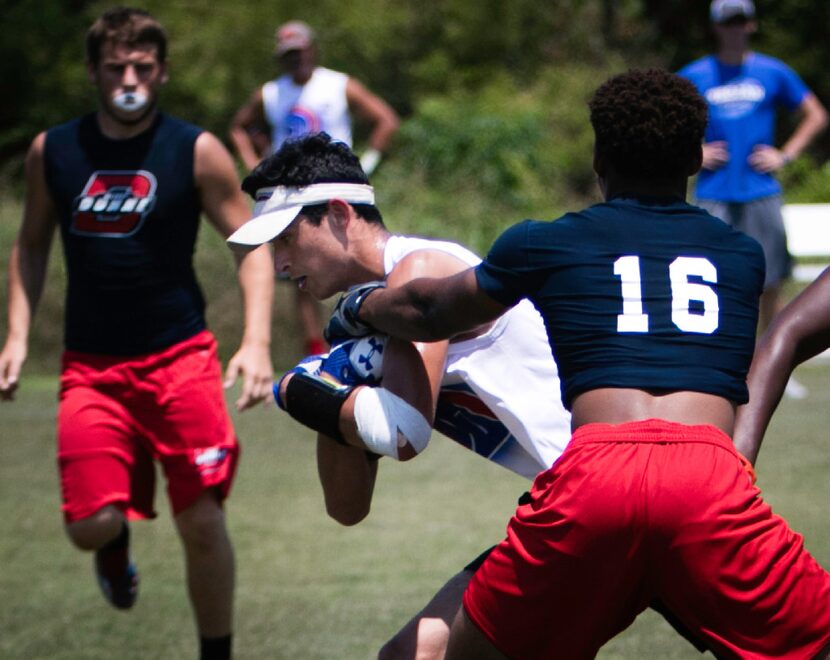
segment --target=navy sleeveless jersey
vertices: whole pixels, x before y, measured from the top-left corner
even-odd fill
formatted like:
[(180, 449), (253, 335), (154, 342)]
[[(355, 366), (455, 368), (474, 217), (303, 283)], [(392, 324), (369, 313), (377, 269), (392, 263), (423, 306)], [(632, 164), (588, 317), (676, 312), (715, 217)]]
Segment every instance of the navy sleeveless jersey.
[(656, 391), (696, 391), (718, 395), (740, 404), (749, 400), (745, 379), (753, 352), (758, 311), (765, 267), (763, 254), (758, 243), (697, 207), (678, 200), (616, 198), (576, 213), (569, 213), (554, 222), (525, 221), (510, 228), (499, 237), (476, 272), (479, 286), (496, 300), (508, 306), (527, 296), (542, 314), (560, 374), (564, 404), (569, 410), (576, 395), (601, 387), (635, 388)]
[(194, 182), (194, 144), (202, 129), (160, 113), (150, 130), (128, 140), (110, 140), (101, 133), (93, 114), (48, 130), (45, 145), (45, 177), (58, 211), (68, 275), (65, 321), (65, 344), (67, 349), (109, 355), (137, 355), (161, 349), (185, 339), (205, 328), (204, 301), (191, 264), (201, 208)]

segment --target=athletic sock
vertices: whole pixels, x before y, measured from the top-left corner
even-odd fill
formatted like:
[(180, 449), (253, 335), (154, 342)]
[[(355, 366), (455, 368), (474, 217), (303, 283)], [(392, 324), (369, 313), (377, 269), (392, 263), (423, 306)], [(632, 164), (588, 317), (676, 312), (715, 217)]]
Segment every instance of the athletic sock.
[(232, 636), (233, 635), (229, 634), (221, 637), (210, 637), (200, 636), (200, 660), (230, 660), (231, 656)]
[(106, 544), (97, 551), (97, 558), (100, 572), (109, 580), (114, 580), (119, 578), (126, 573), (129, 562), (129, 554), (128, 550), (129, 546), (130, 531), (128, 525), (125, 520), (121, 531), (116, 538)]

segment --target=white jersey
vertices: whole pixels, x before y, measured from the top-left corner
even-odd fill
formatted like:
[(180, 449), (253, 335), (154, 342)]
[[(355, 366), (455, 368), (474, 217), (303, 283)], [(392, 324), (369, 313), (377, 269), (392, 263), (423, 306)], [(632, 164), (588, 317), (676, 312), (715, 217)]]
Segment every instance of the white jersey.
[[(486, 458), (530, 479), (553, 464), (564, 450), (571, 436), (570, 415), (562, 405), (557, 367), (553, 359), (541, 316), (529, 301), (524, 300), (499, 318), (486, 333), (471, 339), (449, 344), (446, 368), (436, 409), (435, 429)], [(482, 259), (456, 243), (395, 235), (389, 238), (384, 250), (384, 267), (386, 276), (407, 255), (418, 250), (436, 250), (451, 254), (470, 266), (476, 266)]]
[(346, 94), (348, 75), (322, 67), (316, 67), (309, 81), (303, 85), (297, 85), (288, 74), (263, 84), (262, 93), (264, 115), (272, 130), (271, 141), (273, 151), (277, 150), (285, 140), (325, 131), (335, 140), (352, 145), (351, 122)]

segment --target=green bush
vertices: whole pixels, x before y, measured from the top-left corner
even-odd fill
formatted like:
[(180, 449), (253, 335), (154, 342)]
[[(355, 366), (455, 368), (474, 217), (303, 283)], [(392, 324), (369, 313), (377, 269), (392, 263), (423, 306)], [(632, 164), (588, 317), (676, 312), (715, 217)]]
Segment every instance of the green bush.
[(794, 203), (830, 203), (830, 161), (825, 162), (823, 166), (817, 166), (813, 158), (809, 156), (802, 156), (783, 170), (780, 177), (784, 191), (784, 196), (787, 202)]
[(534, 83), (523, 87), (505, 75), (492, 78), (488, 84), (474, 93), (460, 88), (422, 101), (402, 127), (395, 158), (387, 162), (375, 181), (389, 226), (398, 231), (453, 238), (483, 253), (502, 229), (526, 217), (554, 218), (571, 207), (583, 205), (597, 198), (592, 169), (592, 136), (585, 103), (596, 86), (612, 71), (622, 66), (616, 61), (599, 70), (574, 64), (546, 69)]

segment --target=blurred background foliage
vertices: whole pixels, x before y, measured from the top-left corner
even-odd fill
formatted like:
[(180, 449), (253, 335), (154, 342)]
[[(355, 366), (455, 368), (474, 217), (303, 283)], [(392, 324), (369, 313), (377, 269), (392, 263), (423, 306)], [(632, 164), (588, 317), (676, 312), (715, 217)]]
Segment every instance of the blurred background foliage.
[[(293, 17), (312, 23), (318, 33), (322, 63), (353, 75), (389, 101), (404, 117), (404, 128), (396, 143), (395, 160), (417, 180), (437, 188), (476, 188), (509, 208), (536, 207), (543, 200), (557, 208), (586, 193), (589, 187), (584, 99), (606, 75), (629, 67), (662, 66), (674, 69), (711, 49), (706, 0), (553, 0), (543, 3), (527, 0), (448, 0), (430, 3), (414, 0), (247, 0), (242, 3), (223, 0), (136, 1), (157, 16), (169, 30), (171, 81), (164, 92), (163, 107), (225, 137), (230, 116), (255, 88), (277, 72), (271, 53), (275, 26)], [(6, 177), (19, 178), (22, 153), (37, 131), (94, 107), (93, 92), (83, 67), (83, 36), (88, 25), (109, 3), (86, 0), (2, 0), (3, 39), (0, 43), (0, 78), (4, 99), (0, 107), (0, 162)], [(830, 3), (811, 0), (757, 0), (760, 28), (754, 46), (788, 61), (826, 103), (830, 104), (830, 43), (825, 36), (830, 25)], [(830, 156), (830, 135), (826, 134), (812, 152), (815, 163)]]
[[(136, 0), (164, 23), (170, 37), (170, 82), (163, 91), (162, 106), (171, 113), (204, 126), (226, 140), (230, 118), (255, 88), (278, 73), (272, 53), (275, 26), (295, 17), (306, 21), (317, 30), (321, 63), (354, 76), (390, 102), (403, 117), (402, 129), (374, 178), (381, 206), (391, 230), (454, 238), (483, 253), (500, 230), (524, 217), (554, 218), (564, 210), (596, 200), (586, 99), (608, 75), (634, 67), (660, 66), (674, 70), (712, 49), (707, 0), (445, 0), (434, 2), (411, 0), (247, 0), (238, 3), (225, 0)], [(87, 0), (0, 0), (4, 37), (0, 44), (0, 198), (6, 207), (0, 228), (0, 268), (19, 220), (23, 155), (31, 139), (42, 129), (94, 108), (95, 98), (83, 65), (85, 28), (111, 3)], [(810, 0), (756, 0), (760, 21), (754, 47), (783, 59), (795, 68), (826, 105), (830, 106), (830, 42), (830, 2)], [(828, 131), (807, 154), (783, 172), (787, 200), (807, 202), (830, 201), (830, 135)], [(217, 264), (222, 242), (208, 238), (208, 253), (201, 261), (218, 324), (239, 319), (224, 301), (236, 297), (228, 285), (227, 257)], [(59, 315), (61, 287), (52, 285), (42, 304)], [(365, 144), (366, 127), (356, 124), (356, 151)], [(790, 130), (791, 122), (784, 118), (780, 131)]]

